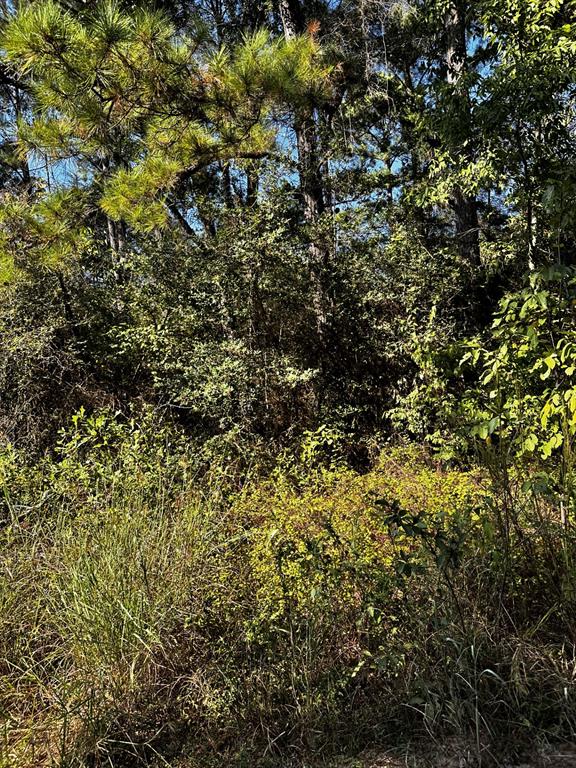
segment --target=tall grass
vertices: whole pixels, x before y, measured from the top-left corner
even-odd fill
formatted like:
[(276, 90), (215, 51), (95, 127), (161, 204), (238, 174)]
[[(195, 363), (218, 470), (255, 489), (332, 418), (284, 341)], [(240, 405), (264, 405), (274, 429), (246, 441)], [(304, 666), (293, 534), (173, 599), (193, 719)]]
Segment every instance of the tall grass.
[(161, 682), (164, 665), (169, 662), (169, 651), (177, 632), (188, 619), (192, 594), (201, 587), (201, 578), (218, 526), (217, 516), (210, 514), (210, 500), (189, 498), (179, 509), (165, 507), (157, 498), (152, 506), (130, 486), (128, 494), (119, 486), (106, 495), (107, 506), (90, 515), (78, 515), (64, 504), (54, 516), (11, 528), (0, 588), (2, 654), (6, 661), (2, 694), (5, 708), (18, 712), (20, 722), (9, 714), (4, 735), (19, 764), (24, 764), (23, 748), (35, 765), (48, 758), (57, 764), (72, 765), (77, 754), (107, 753), (113, 744), (130, 752), (135, 735), (126, 731), (125, 724), (145, 717), (146, 699)]
[(104, 421), (67, 436), (58, 459), (27, 468), (12, 451), (3, 455), (4, 513), (0, 569), (0, 699), (2, 710), (0, 766), (111, 766), (176, 765), (179, 759), (210, 760), (248, 765), (285, 763), (288, 754), (324, 755), (373, 743), (437, 742), (455, 735), (465, 739), (478, 764), (535, 742), (570, 738), (576, 730), (573, 592), (570, 564), (576, 543), (549, 510), (525, 508), (516, 519), (504, 552), (496, 513), (484, 477), (435, 466), (417, 452), (389, 452), (364, 476), (342, 467), (285, 465), (269, 477), (235, 484), (215, 467), (199, 479), (187, 450), (156, 431), (143, 438), (141, 425), (119, 430)]

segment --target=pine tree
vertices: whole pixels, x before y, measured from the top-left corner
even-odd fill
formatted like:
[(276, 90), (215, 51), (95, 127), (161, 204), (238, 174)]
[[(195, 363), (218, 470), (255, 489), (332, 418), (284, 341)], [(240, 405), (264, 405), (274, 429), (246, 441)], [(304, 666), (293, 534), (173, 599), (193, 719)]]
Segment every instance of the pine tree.
[(44, 153), (54, 162), (73, 159), (78, 173), (101, 191), (100, 206), (112, 220), (123, 220), (140, 229), (152, 229), (164, 224), (171, 208), (180, 222), (186, 219), (186, 210), (179, 210), (176, 188), (181, 192), (197, 173), (221, 160), (264, 157), (274, 148), (274, 131), (268, 116), (272, 105), (300, 99), (323, 88), (329, 70), (321, 63), (317, 46), (309, 35), (278, 42), (262, 31), (247, 36), (235, 49), (217, 48), (200, 27), (194, 37), (179, 35), (164, 14), (146, 9), (127, 14), (116, 2), (102, 2), (87, 15), (78, 16), (51, 0), (27, 7), (6, 29), (4, 43), (9, 59), (18, 72), (31, 81), (36, 107), (34, 120), (21, 128), (20, 139), (25, 150)]

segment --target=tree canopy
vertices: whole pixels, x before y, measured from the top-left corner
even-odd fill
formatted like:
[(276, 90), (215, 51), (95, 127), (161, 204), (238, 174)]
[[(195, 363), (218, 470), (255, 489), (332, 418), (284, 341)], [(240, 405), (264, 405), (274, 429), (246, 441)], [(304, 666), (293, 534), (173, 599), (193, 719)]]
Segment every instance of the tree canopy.
[[(413, 0), (233, 2), (66, 2), (37, 0), (3, 6), (1, 84), (4, 91), (0, 260), (3, 284), (2, 419), (7, 437), (41, 445), (78, 406), (114, 401), (120, 409), (142, 400), (153, 403), (206, 437), (233, 431), (281, 442), (295, 432), (326, 422), (355, 435), (402, 433), (429, 439), (452, 432), (454, 423), (496, 424), (485, 408), (464, 416), (455, 409), (477, 373), (457, 367), (471, 343), (495, 351), (500, 343), (490, 326), (513, 296), (538, 284), (537, 274), (556, 266), (570, 276), (574, 260), (574, 75), (576, 43), (572, 2)], [(542, 359), (556, 353), (551, 340)]]

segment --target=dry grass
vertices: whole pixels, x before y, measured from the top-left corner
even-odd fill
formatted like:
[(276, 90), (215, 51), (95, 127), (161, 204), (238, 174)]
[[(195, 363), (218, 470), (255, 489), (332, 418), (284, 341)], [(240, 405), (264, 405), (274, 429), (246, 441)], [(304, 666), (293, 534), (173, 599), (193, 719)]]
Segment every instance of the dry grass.
[[(425, 764), (419, 754), (431, 753), (434, 766), (486, 765), (533, 742), (572, 737), (576, 716), (568, 573), (561, 592), (554, 592), (537, 567), (557, 539), (533, 540), (530, 550), (519, 549), (503, 581), (491, 506), (482, 506), (477, 475), (446, 470), (413, 453), (392, 455), (363, 476), (346, 469), (279, 471), (269, 480), (255, 480), (238, 490), (219, 472), (200, 482), (190, 480), (180, 456), (175, 462), (138, 441), (99, 461), (97, 453), (40, 467), (36, 475), (15, 463), (3, 466), (9, 481), (0, 559), (0, 703), (3, 715), (1, 768), (105, 768), (252, 766), (322, 766), (335, 754), (360, 752), (369, 743), (393, 744), (396, 752), (378, 751), (335, 764), (359, 768)], [(396, 499), (407, 516), (392, 523), (378, 499)], [(459, 547), (457, 561), (442, 565), (442, 548), (447, 542)], [(455, 735), (465, 739), (470, 748), (449, 747)]]

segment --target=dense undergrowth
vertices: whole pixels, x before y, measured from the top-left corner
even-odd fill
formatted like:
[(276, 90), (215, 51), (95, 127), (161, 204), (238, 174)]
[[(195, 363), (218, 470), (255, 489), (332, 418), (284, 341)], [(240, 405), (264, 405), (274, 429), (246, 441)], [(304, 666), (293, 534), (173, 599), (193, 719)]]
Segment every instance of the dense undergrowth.
[(0, 768), (314, 767), (355, 759), (365, 748), (429, 754), (460, 743), (467, 766), (512, 765), (519, 754), (556, 742), (576, 741), (576, 0), (0, 0)]
[(2, 555), (0, 579), (0, 697), (3, 723), (0, 766), (114, 766), (204, 764), (272, 765), (297, 754), (313, 759), (379, 742), (389, 745), (429, 744), (454, 735), (467, 738), (481, 764), (540, 742), (571, 738), (576, 727), (574, 623), (576, 539), (556, 517), (550, 500), (511, 478), (503, 489), (484, 472), (441, 465), (416, 447), (385, 448), (363, 474), (347, 467), (335, 438), (310, 434), (299, 456), (285, 454), (271, 471), (206, 465), (175, 432), (145, 419), (140, 424), (103, 415), (77, 418), (73, 428), (62, 437), (57, 455), (32, 467), (10, 448), (2, 453)]

